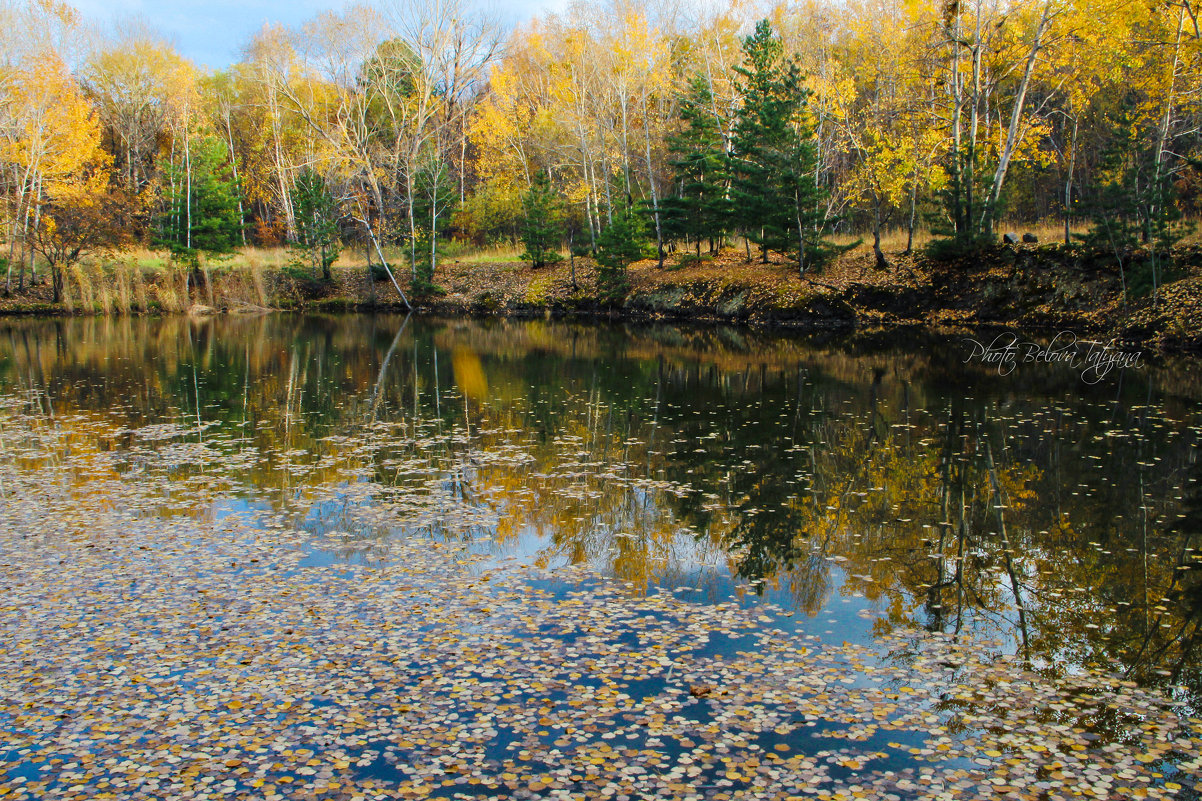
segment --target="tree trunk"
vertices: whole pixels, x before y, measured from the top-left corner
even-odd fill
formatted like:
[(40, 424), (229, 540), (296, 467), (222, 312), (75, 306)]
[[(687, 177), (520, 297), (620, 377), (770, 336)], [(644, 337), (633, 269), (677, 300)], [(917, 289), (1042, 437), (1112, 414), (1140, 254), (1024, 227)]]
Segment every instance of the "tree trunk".
[(430, 279), (433, 283), (433, 277), (436, 269), (437, 215), (438, 178), (436, 175), (434, 185), (432, 190), (431, 205), (430, 255)]
[[(33, 247), (29, 247), (29, 260), (30, 282), (31, 287), (36, 285), (36, 266), (35, 262), (36, 252)], [(34, 210), (33, 229), (35, 236), (40, 222), (41, 204), (37, 203)], [(41, 189), (39, 180), (38, 194), (40, 194)]]
[[(460, 126), (460, 154), (459, 177), (459, 200), (461, 205), (465, 202), (466, 155), (466, 126), (461, 119)], [(524, 164), (524, 169), (527, 169)]]
[(274, 91), (268, 91), (269, 111), (272, 128), (272, 142), (276, 176), (279, 189), (281, 206), (285, 219), (285, 238), (292, 241), (296, 235), (295, 213), (291, 202), (291, 198), (280, 139), (279, 122), (279, 110)]
[(415, 283), (417, 279), (416, 258), (416, 225), (414, 208), (413, 168), (413, 161), (411, 160), (406, 169), (406, 200), (409, 231), (411, 266), (412, 279)]
[(973, 233), (972, 223), (975, 204), (975, 175), (976, 147), (980, 123), (981, 85), (981, 53), (980, 30), (981, 24), (980, 1), (976, 16), (976, 28), (971, 52), (972, 56), (972, 77), (973, 85), (969, 115), (969, 134), (967, 146), (967, 156), (964, 166), (965, 217), (965, 233)]
[(191, 185), (190, 142), (190, 137), (186, 129), (184, 135), (185, 154), (186, 190), (186, 246), (190, 251), (192, 247), (192, 218)]
[(1073, 129), (1070, 141), (1069, 156), (1064, 192), (1064, 245), (1071, 245), (1071, 214), (1072, 192), (1075, 164), (1075, 157), (1077, 144), (1079, 123), (1079, 115), (1075, 115), (1073, 123)]
[(953, 45), (951, 71), (952, 115), (951, 124), (951, 173), (950, 178), (952, 197), (952, 211), (954, 232), (959, 236), (964, 232), (963, 206), (962, 142), (963, 92), (960, 76), (960, 8), (958, 3), (954, 7), (955, 18), (948, 35)]
[(795, 193), (795, 215), (797, 231), (798, 245), (798, 253), (799, 277), (804, 277), (806, 270), (806, 260), (804, 230), (804, 226), (802, 214), (802, 204), (800, 195)]
[(1028, 89), (1042, 44), (1042, 40), (1051, 20), (1051, 0), (1044, 5), (1033, 39), (1022, 78), (1016, 94), (1006, 135), (1006, 140), (995, 172), (990, 190), (982, 207), (980, 221), (978, 227), (982, 233), (992, 234), (996, 205), (999, 199), (1006, 175), (1020, 136), (1020, 127)]
[(879, 270), (884, 270), (888, 268), (888, 263), (881, 249), (880, 243), (881, 237), (881, 223), (880, 202), (879, 197), (874, 204), (873, 235), (873, 250), (875, 258), (876, 268)]
[(651, 141), (647, 109), (646, 94), (643, 98), (645, 145), (645, 158), (647, 166), (648, 178), (652, 199), (657, 248), (657, 255), (658, 261), (657, 268), (661, 270), (664, 268), (664, 251), (662, 231), (658, 202), (658, 196), (651, 154)]
[(576, 277), (575, 264), (574, 235), (574, 229), (569, 228), (569, 258), (571, 282), (573, 290), (577, 290), (578, 286)]
[(908, 256), (913, 251), (913, 242), (916, 223), (916, 206), (919, 168), (916, 164), (912, 179), (910, 197), (910, 211), (907, 234), (907, 243), (905, 252)]
[[(1155, 155), (1152, 200), (1149, 209), (1146, 226), (1145, 241), (1149, 240), (1153, 222), (1160, 213), (1158, 198), (1162, 181), (1164, 177), (1164, 165), (1175, 100), (1176, 79), (1179, 67), (1182, 36), (1184, 25), (1185, 11), (1184, 6), (1179, 13), (1179, 19), (1177, 29), (1168, 90), (1165, 100), (1165, 109), (1159, 129)], [(1153, 288), (1152, 299), (1154, 306), (1158, 301), (1159, 275), (1156, 248), (1153, 242)]]
[(245, 211), (243, 206), (242, 191), (237, 165), (237, 161), (234, 149), (234, 141), (228, 112), (225, 117), (227, 137), (229, 148), (229, 155), (235, 186), (238, 192), (238, 203), (240, 230), (242, 245), (245, 247), (247, 243), (245, 229)]
[[(369, 238), (377, 253), (385, 270), (407, 309), (412, 310), (411, 306), (390, 268), (377, 238), (372, 227), (368, 221), (365, 212), (361, 221), (364, 225)], [(361, 207), (361, 212), (365, 211)]]

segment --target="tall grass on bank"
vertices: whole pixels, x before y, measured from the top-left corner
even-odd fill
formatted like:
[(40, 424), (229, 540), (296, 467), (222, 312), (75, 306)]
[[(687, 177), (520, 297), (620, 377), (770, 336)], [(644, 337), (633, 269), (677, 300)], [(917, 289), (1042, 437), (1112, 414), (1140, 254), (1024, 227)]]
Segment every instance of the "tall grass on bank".
[(138, 310), (145, 312), (150, 311), (150, 307), (147, 294), (145, 280), (144, 271), (134, 260), (130, 259), (125, 262), (133, 277), (133, 282), (134, 296), (137, 302)]
[(153, 286), (154, 292), (159, 309), (168, 312), (183, 312), (190, 306), (186, 289), (186, 275), (179, 275), (172, 271), (167, 271), (156, 276), (157, 279)]
[(255, 290), (257, 300), (259, 305), (265, 307), (268, 305), (268, 296), (265, 278), (262, 267), (257, 265), (252, 265), (249, 270), (253, 286)]
[(70, 314), (74, 314), (76, 309), (75, 294), (72, 285), (71, 274), (67, 273), (63, 278), (61, 294), (61, 302), (65, 310)]
[(81, 263), (72, 266), (70, 272), (70, 279), (74, 281), (79, 291), (79, 305), (86, 311), (95, 311), (95, 294), (93, 285), (86, 266)]
[(131, 314), (133, 307), (132, 290), (130, 272), (127, 264), (123, 261), (117, 261), (113, 267), (115, 290), (115, 300), (118, 313), (126, 315)]
[[(366, 270), (366, 256), (378, 257), (357, 246), (345, 248), (336, 263), (336, 286), (325, 287), (307, 279), (307, 271), (299, 272), (294, 263), (296, 254), (286, 248), (245, 248), (229, 257), (202, 264), (202, 280), (190, 281), (191, 269), (156, 251), (135, 250), (73, 264), (63, 275), (61, 310), (67, 313), (126, 315), (151, 312), (184, 313), (196, 303), (227, 309), (286, 308), (309, 304), (332, 308), (376, 300), (376, 292), (386, 288), (386, 298), (394, 298), (389, 283), (376, 284)], [(518, 249), (507, 246), (480, 248), (457, 243), (439, 245), (441, 264), (446, 266), (451, 287), (465, 274), (475, 274), (485, 278), (522, 271)], [(1063, 241), (1063, 222), (1050, 218), (1040, 224), (1005, 221), (996, 226), (999, 240), (1004, 232), (1033, 233), (1042, 245), (1055, 245)], [(28, 288), (11, 304), (17, 309), (45, 308), (50, 287), (40, 284)], [(903, 227), (884, 230), (881, 245), (886, 254), (898, 254), (906, 249), (907, 232)], [(871, 252), (871, 236), (862, 234), (833, 237), (840, 245), (860, 241), (851, 265), (863, 265)], [(408, 255), (401, 247), (387, 247), (384, 251), (399, 281), (406, 282), (409, 272)], [(913, 248), (920, 251), (935, 238), (927, 229), (915, 231)], [(541, 281), (533, 281), (528, 288), (529, 299), (535, 303), (547, 293)], [(1186, 245), (1202, 243), (1202, 225), (1182, 241)], [(1081, 220), (1072, 232), (1085, 232), (1089, 221)], [(41, 264), (45, 276), (50, 269)]]
[(96, 296), (97, 311), (108, 317), (113, 313), (113, 301), (109, 283), (102, 263), (97, 262), (92, 265), (92, 273)]
[(257, 249), (248, 249), (244, 252), (245, 268), (241, 270), (232, 268), (226, 282), (226, 292), (232, 301), (245, 305), (255, 305), (263, 307), (270, 305), (261, 251)]
[(204, 279), (204, 289), (208, 307), (214, 307), (217, 305), (214, 298), (212, 271), (207, 264), (202, 267), (202, 272)]

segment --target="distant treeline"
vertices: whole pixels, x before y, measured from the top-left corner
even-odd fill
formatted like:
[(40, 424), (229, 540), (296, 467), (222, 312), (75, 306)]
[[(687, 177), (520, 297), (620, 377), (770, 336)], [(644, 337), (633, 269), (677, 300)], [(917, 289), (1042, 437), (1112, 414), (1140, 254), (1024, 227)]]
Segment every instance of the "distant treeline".
[(169, 249), (184, 263), (249, 244), (295, 246), (298, 268), (326, 274), (344, 242), (359, 241), (383, 261), (384, 245), (403, 246), (414, 283), (431, 279), (439, 238), (523, 242), (536, 266), (569, 247), (620, 273), (631, 259), (683, 246), (698, 257), (733, 237), (794, 257), (804, 269), (834, 252), (826, 237), (833, 231), (873, 234), (882, 267), (881, 230), (930, 228), (953, 250), (995, 240), (998, 218), (1063, 222), (1064, 229), (1090, 230), (1082, 245), (1111, 255), (1120, 267), (1147, 263), (1155, 286), (1167, 252), (1199, 205), (1198, 151), (1202, 76), (1202, 37), (1192, 0), (974, 0), (816, 0), (758, 8), (674, 1), (577, 3), (508, 31), (467, 0), (386, 0), (322, 14), (296, 29), (268, 24), (246, 44), (242, 61), (218, 72), (198, 68), (142, 24), (101, 31), (53, 0), (0, 5), (0, 169), (9, 288), (24, 285), (26, 270), (47, 263), (58, 289), (67, 268), (96, 249), (139, 245)]

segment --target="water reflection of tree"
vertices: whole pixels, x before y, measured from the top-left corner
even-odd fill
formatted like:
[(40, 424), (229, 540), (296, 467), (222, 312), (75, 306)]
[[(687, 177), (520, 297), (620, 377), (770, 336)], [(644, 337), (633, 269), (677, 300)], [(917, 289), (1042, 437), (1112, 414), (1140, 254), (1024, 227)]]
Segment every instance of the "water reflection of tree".
[[(1200, 597), (1193, 561), (1200, 521), (1195, 431), (1148, 402), (1149, 385), (1126, 384), (1083, 398), (1078, 378), (1049, 371), (1023, 391), (993, 376), (949, 369), (947, 355), (869, 342), (848, 350), (745, 332), (571, 326), (548, 322), (476, 324), (366, 317), (326, 318), (274, 315), (249, 319), (17, 321), (0, 334), (0, 368), (8, 385), (35, 391), (44, 412), (66, 417), (78, 409), (104, 410), (134, 426), (171, 419), (194, 427), (199, 416), (207, 446), (255, 456), (229, 472), (243, 487), (269, 488), (281, 510), (328, 502), (326, 525), (386, 534), (389, 513), (422, 508), (426, 536), (517, 542), (532, 532), (542, 536), (544, 560), (590, 561), (637, 586), (694, 581), (702, 564), (789, 590), (799, 610), (820, 610), (842, 575), (844, 592), (859, 592), (881, 604), (880, 628), (918, 625), (953, 634), (972, 628), (997, 636), (1038, 664), (1085, 663), (1117, 658), (1139, 678), (1158, 678), (1157, 669), (1196, 684)], [(467, 398), (455, 373), (455, 352), (471, 353), (486, 391)], [(115, 427), (93, 438), (123, 448), (135, 440)], [(200, 477), (201, 467), (183, 464), (171, 476), (183, 480)], [(1178, 526), (1171, 526), (1182, 493), (1189, 509)], [(494, 515), (486, 526), (472, 509)]]

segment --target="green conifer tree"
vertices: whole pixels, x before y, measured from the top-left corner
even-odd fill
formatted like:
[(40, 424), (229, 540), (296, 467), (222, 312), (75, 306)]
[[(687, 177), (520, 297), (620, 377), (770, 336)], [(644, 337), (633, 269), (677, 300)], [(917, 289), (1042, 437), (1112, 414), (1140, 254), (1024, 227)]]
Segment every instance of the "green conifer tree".
[(662, 216), (670, 238), (687, 238), (699, 256), (702, 239), (709, 238), (712, 252), (725, 234), (730, 215), (728, 156), (718, 121), (714, 114), (712, 92), (704, 76), (697, 75), (690, 83), (688, 92), (682, 100), (680, 112), (681, 130), (668, 139), (670, 152), (675, 156), (671, 163), (676, 194), (666, 199), (662, 206)]
[(1173, 259), (1174, 247), (1193, 230), (1193, 221), (1185, 220), (1176, 197), (1176, 180), (1181, 177), (1178, 171), (1197, 168), (1187, 160), (1170, 169), (1156, 160), (1156, 152), (1135, 119), (1135, 109), (1125, 102), (1112, 120), (1103, 116), (1100, 126), (1109, 138), (1095, 167), (1095, 184), (1091, 191), (1083, 193), (1080, 209), (1091, 217), (1093, 224), (1087, 234), (1076, 236), (1090, 249), (1114, 259), (1118, 267), (1124, 298), (1130, 294), (1138, 297), (1150, 293), (1154, 302), (1158, 302), (1160, 286), (1167, 280), (1172, 280), (1177, 268)]
[(166, 209), (159, 215), (157, 244), (170, 250), (175, 257), (196, 267), (200, 253), (223, 254), (231, 252), (241, 243), (242, 221), (239, 210), (237, 184), (232, 175), (226, 145), (220, 138), (205, 136), (190, 144), (187, 164), (167, 166), (168, 176), (177, 188)]
[(816, 146), (813, 131), (804, 116), (809, 93), (795, 59), (785, 56), (783, 43), (766, 20), (757, 23), (754, 33), (743, 40), (744, 64), (735, 68), (742, 103), (735, 126), (731, 167), (733, 220), (750, 240), (760, 245), (763, 262), (767, 262), (769, 250), (796, 256), (801, 273), (828, 258), (835, 250), (822, 239), (824, 225), (823, 192), (816, 182)]
[(625, 295), (627, 288), (627, 268), (631, 263), (647, 257), (649, 244), (643, 217), (629, 206), (614, 213), (612, 222), (602, 231), (597, 241), (596, 259), (598, 266), (597, 279), (598, 296), (606, 302), (617, 302)]
[(330, 281), (332, 277), (330, 268), (341, 252), (339, 233), (337, 202), (329, 190), (325, 180), (320, 174), (308, 168), (303, 168), (298, 174), (291, 195), (296, 223), (297, 235), (292, 247), (298, 254), (298, 260), (310, 267), (315, 273), (319, 272), (325, 281)]
[(416, 295), (443, 293), (442, 289), (434, 283), (438, 252), (437, 247), (438, 237), (450, 224), (453, 212), (458, 200), (458, 194), (451, 178), (447, 162), (437, 155), (433, 154), (424, 160), (415, 177), (415, 191), (413, 201), (413, 210), (416, 223), (417, 238), (411, 249), (415, 259), (413, 288)]
[(552, 187), (548, 176), (544, 170), (536, 175), (532, 185), (523, 197), (523, 215), (521, 237), (525, 249), (521, 256), (521, 260), (530, 262), (532, 268), (536, 270), (563, 259), (558, 250), (564, 236), (563, 211), (559, 196)]

